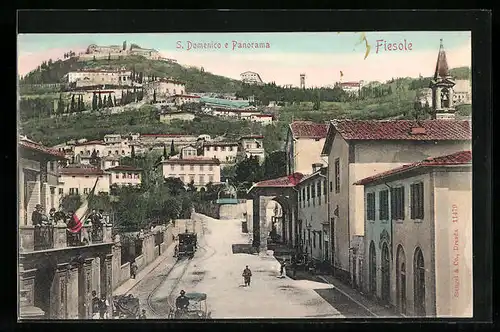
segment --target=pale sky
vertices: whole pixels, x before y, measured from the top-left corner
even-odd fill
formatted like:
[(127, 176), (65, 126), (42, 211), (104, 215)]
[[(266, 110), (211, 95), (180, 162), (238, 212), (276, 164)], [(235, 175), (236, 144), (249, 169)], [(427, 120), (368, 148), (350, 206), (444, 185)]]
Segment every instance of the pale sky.
[[(361, 34), (352, 32), (290, 33), (211, 33), (129, 34), (30, 34), (18, 35), (18, 71), (21, 76), (35, 68), (44, 60), (61, 58), (69, 49), (77, 53), (84, 50), (89, 44), (106, 45), (121, 45), (125, 39), (128, 44), (135, 43), (142, 47), (156, 49), (166, 57), (175, 59), (182, 65), (204, 67), (205, 71), (240, 80), (240, 73), (248, 70), (258, 72), (265, 82), (275, 81), (277, 85), (290, 84), (298, 86), (300, 73), (306, 73), (306, 86), (319, 86), (332, 85), (340, 79), (340, 70), (344, 74), (343, 81), (373, 80), (384, 81), (397, 77), (432, 76), (435, 67), (440, 40), (443, 39), (449, 67), (471, 66), (471, 33), (467, 31), (454, 32), (448, 31), (437, 32), (366, 32), (366, 37), (371, 47), (369, 56), (365, 59), (365, 42), (360, 43)], [(271, 47), (262, 49), (233, 49), (233, 41), (268, 43)], [(222, 49), (189, 49), (189, 43), (220, 43)], [(406, 43), (406, 50), (389, 51), (384, 49), (383, 43)]]

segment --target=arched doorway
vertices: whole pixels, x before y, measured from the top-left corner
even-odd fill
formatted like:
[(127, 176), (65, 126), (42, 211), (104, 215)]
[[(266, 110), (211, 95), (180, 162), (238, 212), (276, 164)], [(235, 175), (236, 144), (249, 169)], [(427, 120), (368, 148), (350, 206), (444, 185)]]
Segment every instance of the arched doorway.
[(376, 296), (376, 256), (375, 245), (373, 241), (371, 241), (369, 249), (369, 281), (370, 279), (369, 286), (369, 291), (372, 296)]
[(390, 257), (387, 242), (384, 242), (382, 248), (381, 263), (382, 285), (381, 283), (382, 288), (381, 292), (383, 302), (388, 303), (390, 302)]
[(406, 314), (406, 262), (405, 255), (403, 247), (399, 245), (397, 250), (396, 267), (397, 265), (396, 274), (396, 283), (397, 303), (398, 309), (401, 314)]
[(425, 267), (423, 255), (421, 250), (418, 246), (415, 251), (414, 258), (414, 302), (415, 314), (418, 316), (426, 316), (425, 303)]

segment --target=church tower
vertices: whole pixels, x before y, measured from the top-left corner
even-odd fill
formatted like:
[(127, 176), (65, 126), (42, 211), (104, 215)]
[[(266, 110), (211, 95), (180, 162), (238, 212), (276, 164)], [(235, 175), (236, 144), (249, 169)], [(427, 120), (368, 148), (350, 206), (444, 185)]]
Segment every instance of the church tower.
[(440, 47), (437, 60), (434, 76), (430, 83), (430, 87), (432, 91), (432, 118), (437, 119), (455, 119), (455, 109), (453, 103), (453, 89), (456, 83), (450, 75), (445, 52), (443, 45), (443, 41), (441, 38), (440, 43)]

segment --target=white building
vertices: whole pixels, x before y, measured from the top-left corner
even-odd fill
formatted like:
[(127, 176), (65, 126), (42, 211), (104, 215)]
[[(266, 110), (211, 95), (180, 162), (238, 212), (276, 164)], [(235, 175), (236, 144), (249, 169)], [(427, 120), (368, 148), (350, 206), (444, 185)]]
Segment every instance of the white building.
[(242, 82), (250, 84), (263, 84), (263, 82), (259, 74), (255, 72), (250, 71), (246, 71), (246, 72), (240, 74), (240, 75)]
[(220, 164), (219, 160), (210, 158), (202, 158), (198, 157), (189, 159), (181, 158), (175, 158), (167, 159), (162, 161), (163, 167), (162, 165), (163, 176), (166, 178), (179, 178), (186, 185), (193, 182), (197, 189), (204, 187), (209, 183), (216, 184), (220, 183)]
[(153, 100), (153, 96), (156, 95), (156, 100), (161, 101), (166, 100), (168, 97), (176, 95), (184, 95), (186, 92), (185, 83), (177, 80), (169, 79), (160, 79), (147, 83), (143, 86), (148, 100)]
[(218, 159), (221, 163), (221, 167), (227, 166), (235, 163), (238, 153), (238, 149), (239, 143), (235, 142), (221, 142), (214, 141), (210, 142), (203, 142), (203, 152), (205, 157)]
[(250, 120), (254, 116), (262, 113), (254, 108), (237, 109), (231, 108), (211, 108), (205, 107), (204, 110), (205, 113), (208, 113), (214, 116), (234, 118), (244, 120)]
[(182, 106), (183, 104), (190, 103), (199, 103), (200, 101), (200, 97), (195, 95), (188, 95), (182, 94), (178, 94), (173, 97), (174, 99), (174, 104), (177, 106)]
[(453, 104), (455, 105), (468, 104), (472, 104), (472, 94), (471, 81), (467, 79), (468, 80), (457, 80), (455, 81), (455, 85), (453, 88), (454, 91), (453, 96)]
[(85, 195), (89, 194), (94, 185), (98, 179), (95, 192), (97, 194), (101, 192), (105, 193), (109, 193), (110, 183), (109, 174), (105, 173), (102, 169), (88, 165), (73, 165), (59, 169), (59, 184), (63, 191), (63, 195), (74, 194)]
[(120, 157), (115, 155), (110, 155), (112, 156), (107, 156), (101, 157), (101, 166), (100, 164), (101, 169), (105, 170), (112, 167), (119, 166), (120, 162)]
[(299, 238), (302, 246), (303, 252), (315, 260), (321, 262), (329, 260), (329, 232), (327, 191), (326, 168), (321, 168), (323, 164), (315, 164), (310, 175), (303, 177), (296, 187), (298, 191), (298, 222), (297, 222)]
[(103, 141), (97, 140), (92, 140), (94, 141), (89, 141), (75, 145), (73, 150), (74, 152), (75, 158), (77, 155), (86, 156), (90, 156), (95, 149), (97, 156), (102, 156), (107, 155), (106, 150), (107, 150), (107, 146)]
[(311, 174), (311, 164), (321, 163), (327, 165), (326, 161), (322, 159), (321, 152), (326, 138), (329, 125), (322, 123), (316, 123), (309, 121), (294, 121), (289, 126), (285, 150), (286, 150), (287, 160), (287, 174), (291, 174), (297, 172), (304, 174)]
[(340, 82), (339, 84), (342, 90), (346, 92), (347, 93), (354, 95), (359, 95), (360, 92), (364, 82), (362, 81), (358, 81), (360, 82)]
[(250, 121), (255, 122), (261, 123), (265, 125), (268, 125), (273, 123), (274, 119), (275, 119), (273, 115), (267, 114), (256, 114), (250, 116)]
[(240, 147), (240, 152), (248, 158), (255, 156), (260, 161), (258, 162), (263, 163), (265, 156), (265, 151), (263, 143), (264, 136), (258, 135), (252, 135), (248, 136), (244, 136), (240, 137), (239, 141)]
[(132, 83), (130, 78), (131, 76), (131, 71), (125, 70), (112, 70), (96, 69), (90, 70), (89, 68), (85, 70), (68, 72), (64, 78), (70, 83), (74, 83), (78, 86), (106, 85), (116, 85), (131, 86)]
[(198, 151), (195, 146), (190, 145), (188, 146), (186, 146), (180, 149), (180, 158), (185, 159), (192, 159), (198, 156)]
[(109, 173), (110, 186), (114, 185), (121, 186), (125, 185), (130, 186), (136, 186), (141, 184), (142, 169), (130, 166), (124, 165), (120, 165), (105, 169), (106, 173)]
[(356, 182), (365, 186), (365, 256), (367, 260), (363, 272), (364, 280), (363, 287), (368, 293), (397, 308), (400, 313), (407, 316), (448, 317), (472, 318), (473, 290), (472, 265), (472, 155), (470, 151), (461, 151), (454, 154), (428, 159), (384, 172)]

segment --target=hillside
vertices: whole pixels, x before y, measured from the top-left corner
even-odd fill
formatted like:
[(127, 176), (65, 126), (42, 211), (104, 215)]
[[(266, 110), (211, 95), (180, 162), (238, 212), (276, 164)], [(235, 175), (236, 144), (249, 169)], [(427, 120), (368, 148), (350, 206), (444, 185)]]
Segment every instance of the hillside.
[(176, 63), (171, 63), (164, 61), (152, 60), (139, 56), (129, 56), (122, 59), (78, 61), (75, 57), (64, 61), (60, 60), (53, 62), (50, 60), (41, 64), (39, 67), (21, 78), (20, 82), (21, 88), (21, 94), (32, 94), (45, 93), (46, 90), (39, 91), (27, 88), (23, 91), (21, 86), (29, 84), (49, 84), (60, 83), (64, 75), (71, 71), (82, 69), (92, 69), (99, 68), (118, 69), (124, 67), (127, 69), (142, 72), (146, 76), (169, 77), (186, 82), (186, 90), (198, 92), (234, 92), (238, 91), (241, 85), (239, 81), (210, 73), (194, 67), (187, 68)]

